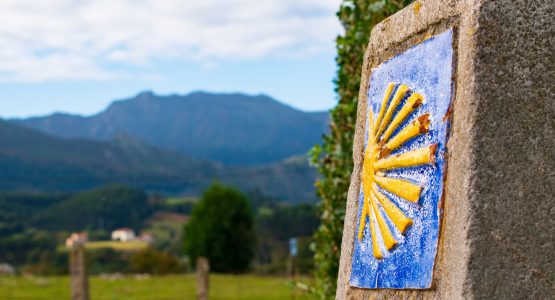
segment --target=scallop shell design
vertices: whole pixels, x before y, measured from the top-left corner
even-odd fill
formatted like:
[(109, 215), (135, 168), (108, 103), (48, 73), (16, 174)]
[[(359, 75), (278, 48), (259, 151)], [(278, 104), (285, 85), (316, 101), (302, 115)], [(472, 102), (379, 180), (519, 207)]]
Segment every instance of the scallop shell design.
[[(378, 259), (385, 257), (382, 249), (392, 250), (398, 243), (393, 235), (386, 218), (403, 234), (414, 223), (382, 190), (387, 191), (407, 201), (418, 203), (422, 189), (422, 187), (408, 180), (388, 177), (387, 171), (430, 164), (434, 164), (437, 147), (437, 143), (392, 156), (392, 152), (402, 147), (409, 141), (418, 136), (428, 134), (430, 122), (428, 113), (422, 114), (401, 129), (401, 125), (424, 101), (423, 96), (410, 90), (409, 86), (402, 84), (390, 83), (387, 88), (375, 122), (373, 110), (368, 115), (368, 140), (364, 156), (362, 176), (362, 186), (364, 197), (358, 232), (358, 239), (363, 240), (365, 225), (369, 224), (372, 241), (373, 255)], [(378, 232), (382, 239), (378, 239)]]

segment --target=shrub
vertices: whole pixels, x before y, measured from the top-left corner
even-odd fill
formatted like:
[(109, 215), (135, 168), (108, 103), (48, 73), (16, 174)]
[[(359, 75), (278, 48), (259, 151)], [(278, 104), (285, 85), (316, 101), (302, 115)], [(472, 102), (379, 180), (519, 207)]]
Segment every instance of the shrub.
[(315, 241), (312, 248), (315, 252), (316, 276), (315, 292), (322, 298), (332, 298), (335, 293), (337, 276), (339, 267), (340, 250), (347, 195), (353, 165), (352, 154), (354, 131), (355, 126), (363, 56), (367, 45), (372, 27), (388, 16), (410, 3), (409, 0), (344, 0), (337, 14), (345, 30), (344, 34), (336, 38), (337, 50), (336, 61), (338, 65), (335, 90), (338, 95), (338, 104), (331, 112), (331, 119), (330, 132), (324, 138), (323, 144), (315, 146), (311, 151), (312, 157), (311, 161), (315, 165), (322, 176), (316, 183), (318, 196), (321, 200), (320, 204), (321, 214), (321, 225), (315, 236)]
[(198, 257), (203, 256), (208, 258), (211, 270), (217, 272), (242, 272), (247, 270), (254, 255), (255, 236), (253, 223), (254, 219), (250, 205), (246, 197), (236, 189), (218, 184), (213, 184), (204, 192), (200, 201), (194, 206), (190, 221), (185, 228), (185, 250), (193, 265)]
[(167, 252), (163, 252), (157, 251), (151, 248), (147, 248), (133, 254), (130, 259), (129, 265), (131, 272), (138, 273), (145, 273), (158, 275), (182, 272), (184, 268), (177, 257)]

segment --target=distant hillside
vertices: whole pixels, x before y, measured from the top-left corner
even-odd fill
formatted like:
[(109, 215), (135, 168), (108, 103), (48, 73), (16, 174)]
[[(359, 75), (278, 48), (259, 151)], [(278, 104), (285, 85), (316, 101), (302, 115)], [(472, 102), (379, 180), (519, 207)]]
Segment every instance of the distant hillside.
[(133, 98), (114, 102), (104, 111), (96, 115), (88, 117), (60, 114), (13, 121), (19, 124), (60, 137), (71, 138), (85, 138), (97, 140), (108, 140), (122, 133), (134, 137), (161, 148), (174, 150), (191, 157), (216, 161), (226, 164), (249, 165), (276, 162), (289, 157), (306, 153), (313, 145), (320, 142), (322, 134), (326, 131), (329, 121), (327, 112), (311, 113), (302, 112), (280, 103), (267, 96), (249, 96), (241, 94), (214, 94), (199, 92), (185, 95), (158, 96), (146, 91)]
[(179, 154), (153, 147), (126, 136), (120, 136), (106, 142), (77, 139), (63, 139), (50, 136), (36, 131), (0, 121), (0, 189), (27, 189), (76, 190), (87, 189), (101, 184), (117, 182), (150, 189), (162, 189), (169, 190), (173, 188), (188, 189), (204, 183), (207, 178), (216, 175), (217, 165), (186, 158)]
[(245, 191), (258, 189), (268, 196), (287, 201), (305, 201), (314, 199), (312, 184), (317, 174), (304, 161), (290, 160), (262, 166), (224, 166), (220, 164), (186, 157), (179, 153), (150, 146), (134, 138), (123, 135), (116, 136), (108, 141), (94, 141), (83, 139), (62, 139), (0, 120), (0, 190), (45, 190), (68, 191), (84, 190), (110, 183), (120, 183), (153, 191), (197, 195), (214, 180), (219, 180), (236, 186)]

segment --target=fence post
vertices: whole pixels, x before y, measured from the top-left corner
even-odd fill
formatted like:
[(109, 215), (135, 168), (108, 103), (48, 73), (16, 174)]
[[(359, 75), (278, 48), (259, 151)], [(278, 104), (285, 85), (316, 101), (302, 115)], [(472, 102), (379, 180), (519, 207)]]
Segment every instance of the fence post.
[(197, 291), (196, 295), (198, 300), (209, 300), (209, 274), (210, 268), (208, 259), (204, 257), (199, 257), (196, 262), (197, 286)]
[(79, 243), (74, 245), (71, 249), (70, 253), (69, 268), (70, 266), (71, 294), (71, 300), (89, 300), (89, 294), (88, 277), (86, 267), (85, 254), (85, 250), (84, 245)]

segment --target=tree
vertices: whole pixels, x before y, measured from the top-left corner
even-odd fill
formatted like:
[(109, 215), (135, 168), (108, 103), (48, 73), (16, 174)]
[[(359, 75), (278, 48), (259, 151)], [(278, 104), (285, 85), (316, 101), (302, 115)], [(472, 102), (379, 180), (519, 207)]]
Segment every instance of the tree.
[(331, 112), (331, 119), (330, 132), (324, 138), (323, 144), (315, 146), (311, 151), (312, 156), (311, 161), (322, 175), (316, 184), (318, 196), (321, 200), (320, 204), (321, 214), (321, 225), (315, 235), (315, 241), (312, 248), (315, 252), (316, 276), (316, 292), (322, 298), (332, 298), (335, 293), (337, 276), (339, 267), (340, 250), (348, 187), (353, 166), (352, 153), (353, 142), (363, 57), (369, 38), (372, 27), (411, 2), (407, 0), (344, 0), (337, 14), (345, 30), (344, 34), (336, 38), (337, 50), (336, 62), (338, 66), (335, 91), (338, 95), (338, 104)]
[(209, 258), (211, 270), (217, 272), (230, 272), (234, 273), (246, 271), (254, 255), (255, 238), (254, 227), (254, 217), (248, 199), (236, 189), (215, 183), (211, 185), (203, 194), (200, 201), (194, 206), (190, 221), (185, 228), (185, 251), (194, 265), (198, 257), (203, 256)]
[(86, 229), (113, 230), (119, 227), (130, 227), (135, 229), (139, 229), (143, 226), (143, 221), (153, 212), (153, 208), (148, 204), (148, 196), (141, 190), (135, 189), (120, 185), (110, 185), (79, 193), (78, 193), (66, 200), (59, 202), (55, 205), (50, 206), (46, 209), (37, 213), (31, 220), (32, 225), (49, 230), (82, 230)]

